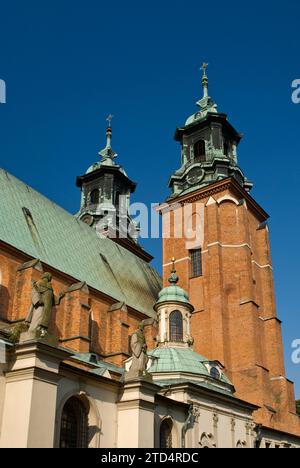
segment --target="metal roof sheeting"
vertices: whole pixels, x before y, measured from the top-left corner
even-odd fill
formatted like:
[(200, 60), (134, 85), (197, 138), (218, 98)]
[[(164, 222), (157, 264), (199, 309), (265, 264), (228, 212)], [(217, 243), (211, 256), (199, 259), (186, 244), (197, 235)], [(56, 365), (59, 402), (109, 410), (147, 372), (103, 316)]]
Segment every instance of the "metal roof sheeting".
[(129, 306), (151, 317), (155, 315), (153, 308), (161, 288), (161, 279), (158, 273), (147, 263), (116, 243), (109, 239), (99, 237), (94, 230), (36, 191), (2, 169), (0, 169), (0, 239), (23, 252), (80, 281), (85, 281), (89, 286), (102, 292), (117, 301), (124, 302)]

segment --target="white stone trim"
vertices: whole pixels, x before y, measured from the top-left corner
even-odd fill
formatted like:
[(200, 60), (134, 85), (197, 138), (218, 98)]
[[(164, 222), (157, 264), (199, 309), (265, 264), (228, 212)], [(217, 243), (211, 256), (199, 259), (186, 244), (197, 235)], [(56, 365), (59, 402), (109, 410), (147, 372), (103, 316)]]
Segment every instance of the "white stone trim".
[(210, 244), (208, 244), (208, 248), (212, 247), (216, 245), (217, 245), (223, 248), (236, 248), (247, 247), (251, 250), (252, 250), (250, 245), (248, 243), (240, 244), (231, 244), (233, 245), (227, 244), (222, 244), (218, 241)]
[(237, 199), (230, 195), (225, 195), (216, 201), (218, 202), (216, 203), (221, 204), (223, 202), (227, 201), (234, 202), (237, 206), (239, 205), (239, 201)]
[(215, 199), (211, 196), (210, 197), (206, 205), (206, 206), (210, 206), (215, 204), (217, 203)]
[(273, 271), (273, 267), (269, 264), (263, 265), (261, 265), (254, 260), (252, 260), (252, 263), (256, 265), (257, 266), (262, 269), (269, 268)]
[[(190, 261), (190, 257), (186, 257), (179, 259), (175, 261), (175, 264), (181, 262), (188, 260)], [(163, 264), (163, 267), (172, 266), (173, 264), (173, 262), (170, 262)]]

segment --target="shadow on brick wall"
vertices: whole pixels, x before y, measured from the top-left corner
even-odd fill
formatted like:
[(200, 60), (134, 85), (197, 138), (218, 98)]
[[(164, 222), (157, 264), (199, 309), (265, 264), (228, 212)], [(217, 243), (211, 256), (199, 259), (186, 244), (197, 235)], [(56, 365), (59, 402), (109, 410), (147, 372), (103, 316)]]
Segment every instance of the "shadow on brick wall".
[(97, 321), (95, 320), (90, 319), (90, 324), (89, 337), (91, 341), (90, 350), (98, 354), (105, 354), (105, 350), (102, 345), (101, 347), (100, 329)]
[(0, 286), (0, 318), (5, 319), (7, 319), (8, 315), (8, 311), (10, 299), (10, 295), (8, 290), (5, 286), (1, 285)]

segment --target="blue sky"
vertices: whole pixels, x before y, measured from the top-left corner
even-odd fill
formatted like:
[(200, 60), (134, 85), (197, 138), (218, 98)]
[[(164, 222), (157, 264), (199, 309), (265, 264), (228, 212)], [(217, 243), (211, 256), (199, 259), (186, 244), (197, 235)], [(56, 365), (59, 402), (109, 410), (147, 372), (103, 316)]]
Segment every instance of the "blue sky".
[[(278, 311), (279, 317), (284, 321), (283, 332), (288, 376), (296, 382), (297, 396), (300, 397), (300, 367), (291, 363), (291, 342), (300, 336), (299, 291), (299, 270), (300, 254), (298, 248), (300, 218), (298, 185), (300, 144), (299, 133), (300, 106), (291, 102), (291, 81), (300, 77), (299, 52), (299, 25), (300, 5), (299, 0), (246, 2), (216, 0), (212, 2), (193, 0), (110, 1), (88, 0), (84, 2), (64, 0), (16, 1), (0, 2), (0, 78), (7, 82), (7, 105), (0, 105), (0, 165), (70, 211), (77, 212), (80, 199), (74, 179), (97, 159), (97, 152), (104, 146), (106, 114), (115, 114), (113, 146), (131, 178), (139, 183), (134, 200), (148, 203), (163, 201), (168, 194), (167, 181), (171, 172), (179, 167), (179, 147), (173, 139), (174, 130), (196, 109), (194, 103), (201, 95), (200, 64), (209, 61), (210, 92), (219, 105), (219, 110), (228, 113), (231, 123), (245, 135), (239, 149), (239, 161), (247, 176), (256, 183), (252, 194), (271, 216), (270, 225)], [(155, 267), (160, 268), (161, 250), (160, 241), (146, 240), (143, 245), (156, 256)]]

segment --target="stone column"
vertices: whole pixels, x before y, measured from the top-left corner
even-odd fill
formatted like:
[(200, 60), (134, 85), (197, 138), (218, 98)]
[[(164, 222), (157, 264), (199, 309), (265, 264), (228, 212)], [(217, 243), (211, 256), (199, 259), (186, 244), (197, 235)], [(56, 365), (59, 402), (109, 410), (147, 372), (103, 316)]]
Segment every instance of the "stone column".
[(155, 405), (155, 396), (161, 388), (153, 383), (142, 379), (138, 379), (124, 384), (123, 392), (118, 405), (118, 427), (117, 444), (118, 448), (154, 448), (154, 427)]
[(3, 408), (3, 414), (0, 441), (0, 447), (5, 448), (53, 448), (54, 444), (57, 389), (59, 378), (59, 364), (72, 354), (37, 341), (35, 342), (26, 342), (18, 345), (9, 359), (5, 376), (5, 383), (6, 387)]

